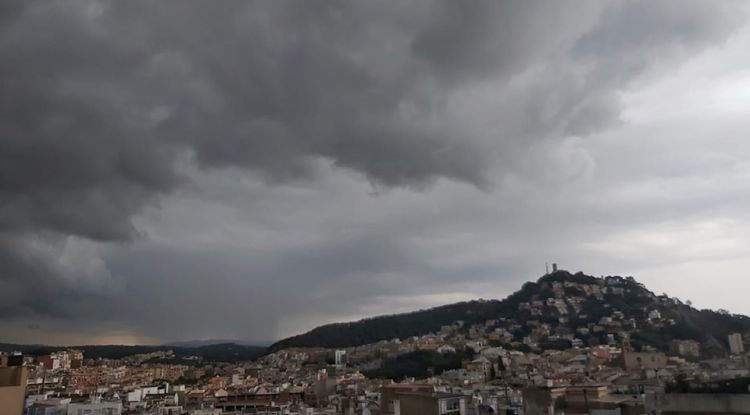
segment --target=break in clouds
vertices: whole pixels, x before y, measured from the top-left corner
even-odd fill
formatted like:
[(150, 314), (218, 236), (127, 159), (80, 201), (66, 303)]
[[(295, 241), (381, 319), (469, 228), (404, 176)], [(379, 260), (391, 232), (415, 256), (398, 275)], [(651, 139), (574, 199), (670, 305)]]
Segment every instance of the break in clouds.
[[(622, 134), (631, 125), (624, 96), (672, 78), (702, 54), (725, 46), (745, 28), (748, 8), (741, 2), (672, 1), (568, 2), (488, 1), (302, 2), (5, 1), (0, 9), (0, 328), (19, 333), (18, 341), (70, 342), (221, 337), (268, 340), (327, 321), (406, 310), (491, 294), (502, 297), (539, 273), (545, 260), (569, 258), (570, 266), (597, 264), (604, 273), (633, 269), (633, 243), (624, 230), (603, 241), (600, 227), (583, 226), (592, 216), (606, 223), (613, 193), (603, 200), (592, 195), (622, 181), (619, 172), (660, 175), (657, 167), (675, 160), (643, 158), (621, 167), (616, 144), (648, 142)], [(664, 209), (647, 204), (631, 207), (633, 221), (666, 214)], [(688, 133), (673, 125), (648, 134), (675, 136)], [(581, 204), (572, 206), (563, 191), (571, 182)], [(610, 147), (586, 148), (606, 135)], [(707, 207), (692, 202), (688, 217)], [(600, 173), (601, 164), (624, 168)], [(613, 254), (620, 269), (606, 269)], [(554, 222), (555, 213), (564, 212), (565, 222)], [(583, 259), (592, 252), (602, 258)]]

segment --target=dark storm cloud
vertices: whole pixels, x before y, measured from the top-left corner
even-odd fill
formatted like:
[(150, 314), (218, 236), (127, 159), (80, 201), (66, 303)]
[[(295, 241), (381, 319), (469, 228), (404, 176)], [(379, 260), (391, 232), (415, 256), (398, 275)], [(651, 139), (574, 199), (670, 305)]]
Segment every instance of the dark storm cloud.
[[(590, 133), (612, 126), (619, 118), (619, 91), (654, 68), (664, 68), (706, 46), (724, 40), (736, 27), (730, 2), (712, 8), (701, 2), (618, 2), (602, 12), (600, 2), (580, 3), (511, 1), (507, 2), (400, 2), (396, 4), (361, 2), (104, 2), (83, 0), (64, 2), (3, 2), (0, 11), (0, 252), (4, 265), (0, 279), (10, 287), (2, 311), (4, 316), (33, 312), (57, 315), (73, 308), (54, 293), (93, 295), (76, 276), (102, 270), (76, 261), (62, 269), (58, 257), (69, 255), (97, 256), (97, 252), (75, 250), (78, 239), (103, 243), (133, 241), (145, 230), (135, 228), (132, 217), (185, 183), (185, 164), (211, 170), (232, 167), (248, 170), (274, 184), (315, 176), (322, 161), (360, 174), (377, 186), (419, 188), (444, 178), (490, 188), (493, 170), (508, 171), (533, 142)], [(310, 279), (346, 273), (323, 262)], [(44, 254), (29, 256), (29, 245), (40, 247)], [(343, 251), (331, 245), (327, 257), (334, 258)], [(374, 248), (357, 245), (366, 253)]]
[(460, 81), (469, 78), (509, 78), (537, 63), (539, 59), (564, 51), (572, 37), (577, 35), (574, 25), (587, 25), (591, 9), (596, 10), (598, 6), (593, 2), (578, 2), (574, 8), (569, 4), (552, 1), (530, 2), (512, 0), (502, 2), (480, 1), (469, 4), (447, 1), (434, 2), (429, 11), (429, 19), (424, 28), (415, 35), (411, 48), (417, 57), (429, 63), (431, 71), (441, 79)]
[(60, 248), (64, 243), (60, 237), (23, 236), (2, 234), (0, 238), (0, 264), (2, 264), (2, 290), (0, 290), (0, 315), (6, 318), (22, 315), (44, 314), (67, 318), (74, 317), (77, 312), (92, 310), (102, 306), (101, 297), (112, 289), (106, 268), (99, 260), (84, 259), (85, 263), (70, 257), (71, 252)]
[[(360, 301), (358, 292), (372, 296), (394, 295), (409, 288), (383, 284), (382, 277), (390, 272), (413, 270), (423, 267), (408, 257), (409, 247), (391, 238), (366, 234), (294, 246), (287, 245), (283, 250), (266, 251), (262, 249), (225, 249), (219, 241), (214, 249), (188, 250), (157, 245), (110, 262), (114, 272), (125, 275), (128, 296), (115, 300), (115, 310), (128, 314), (132, 321), (139, 321), (146, 332), (158, 332), (166, 338), (185, 337), (183, 321), (189, 321), (194, 337), (210, 337), (208, 330), (222, 331), (223, 335), (234, 336), (241, 332), (247, 338), (261, 339), (276, 337), (280, 317), (298, 313), (312, 315), (335, 312)], [(153, 278), (169, 274), (172, 278)], [(176, 322), (165, 327), (164, 321)], [(159, 319), (148, 318), (159, 314)]]
[[(0, 315), (9, 316), (17, 312), (30, 313), (36, 309), (53, 312), (57, 312), (61, 310), (54, 310), (55, 305), (45, 302), (34, 305), (35, 298), (29, 295), (29, 287), (35, 285), (39, 286), (38, 298), (49, 298), (55, 290), (45, 284), (46, 277), (57, 272), (46, 263), (37, 260), (30, 254), (22, 251), (24, 247), (16, 245), (16, 241), (9, 238), (1, 238), (0, 243), (0, 260), (3, 265), (3, 288), (0, 292)], [(45, 310), (49, 306), (53, 306), (53, 310)]]

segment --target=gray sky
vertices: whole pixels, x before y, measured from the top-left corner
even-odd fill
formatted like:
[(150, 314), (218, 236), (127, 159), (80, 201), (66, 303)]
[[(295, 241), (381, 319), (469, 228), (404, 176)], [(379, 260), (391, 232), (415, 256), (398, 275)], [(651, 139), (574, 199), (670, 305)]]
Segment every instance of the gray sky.
[(478, 1), (176, 2), (75, 0), (60, 2), (15, 0), (0, 6), (0, 341), (55, 343), (136, 343), (207, 338), (271, 340), (303, 331), (322, 323), (411, 310), (474, 298), (501, 298), (543, 273), (545, 261), (592, 274), (633, 275), (655, 291), (692, 300), (696, 306), (750, 313), (745, 297), (748, 286), (750, 144), (745, 137), (750, 128), (750, 5), (740, 1)]

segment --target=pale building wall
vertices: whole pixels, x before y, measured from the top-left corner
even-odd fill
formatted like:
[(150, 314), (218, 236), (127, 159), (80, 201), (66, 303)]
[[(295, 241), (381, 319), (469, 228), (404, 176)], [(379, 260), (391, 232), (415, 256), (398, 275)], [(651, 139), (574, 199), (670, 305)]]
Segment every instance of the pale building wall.
[(744, 352), (744, 347), (742, 335), (738, 333), (729, 334), (728, 338), (731, 354), (740, 354)]
[(28, 374), (25, 367), (16, 366), (18, 367), (0, 367), (0, 415), (19, 415), (23, 413), (24, 400)]

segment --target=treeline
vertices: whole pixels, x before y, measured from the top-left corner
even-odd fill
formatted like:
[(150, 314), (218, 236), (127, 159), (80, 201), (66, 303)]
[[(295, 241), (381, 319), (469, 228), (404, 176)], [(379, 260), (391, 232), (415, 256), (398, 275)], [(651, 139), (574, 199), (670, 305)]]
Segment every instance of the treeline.
[(187, 348), (181, 347), (177, 348), (173, 348), (176, 357), (180, 358), (194, 355), (202, 357), (204, 361), (215, 362), (224, 362), (233, 363), (243, 361), (250, 361), (255, 360), (267, 352), (265, 347), (241, 345), (232, 343), (219, 344), (209, 345), (192, 348)]
[(501, 301), (495, 300), (479, 300), (462, 302), (414, 312), (394, 315), (381, 316), (348, 323), (335, 323), (318, 327), (308, 332), (282, 340), (270, 346), (269, 350), (274, 351), (290, 347), (325, 347), (329, 348), (358, 346), (396, 338), (402, 339), (439, 331), (442, 326), (449, 325), (461, 320), (467, 325), (483, 322), (489, 319), (512, 315), (517, 311), (520, 302), (529, 301), (532, 295), (539, 288), (536, 283), (528, 282), (518, 291)]
[(369, 378), (401, 380), (408, 377), (423, 378), (434, 375), (438, 375), (447, 370), (457, 369), (462, 367), (462, 360), (473, 359), (473, 351), (462, 352), (441, 354), (433, 351), (417, 351), (401, 355), (393, 359), (386, 359), (380, 369), (367, 371), (363, 374)]
[(714, 394), (718, 393), (735, 394), (747, 394), (750, 390), (750, 378), (746, 377), (729, 379), (725, 379), (707, 382), (699, 382), (689, 379), (683, 374), (678, 374), (673, 381), (667, 382), (664, 389), (668, 393), (709, 393)]
[(729, 349), (728, 335), (734, 333), (743, 333), (750, 332), (750, 318), (743, 315), (724, 314), (710, 310), (698, 310), (686, 305), (677, 304), (661, 309), (664, 318), (674, 320), (675, 324), (666, 324), (657, 328), (646, 327), (633, 334), (633, 346), (649, 345), (666, 352), (669, 351), (671, 341), (677, 339), (688, 339), (698, 341), (701, 345), (701, 355), (708, 358), (725, 356)]

